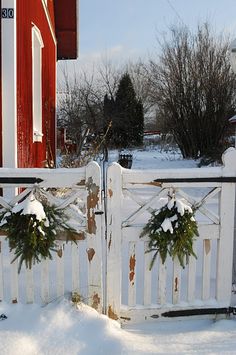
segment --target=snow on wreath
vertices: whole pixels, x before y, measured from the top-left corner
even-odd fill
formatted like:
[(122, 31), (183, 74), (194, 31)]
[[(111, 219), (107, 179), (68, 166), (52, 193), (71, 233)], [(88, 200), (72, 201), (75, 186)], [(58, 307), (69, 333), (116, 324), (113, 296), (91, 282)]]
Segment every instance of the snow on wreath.
[(43, 259), (52, 259), (51, 251), (57, 251), (58, 247), (56, 240), (56, 236), (58, 232), (65, 231), (70, 235), (70, 239), (76, 243), (75, 236), (76, 231), (68, 224), (69, 218), (65, 212), (65, 210), (59, 208), (54, 205), (50, 205), (48, 201), (43, 194), (43, 191), (38, 188), (34, 188), (27, 197), (10, 209), (5, 208), (0, 210), (0, 226), (1, 230), (5, 231), (9, 242), (10, 250), (14, 252), (15, 256), (12, 262), (19, 258), (19, 262), (18, 273), (21, 269), (22, 263), (25, 262), (26, 268), (31, 269), (33, 263), (39, 263)]
[(193, 243), (196, 236), (199, 236), (197, 224), (194, 217), (194, 210), (182, 199), (176, 198), (174, 192), (172, 195), (166, 198), (161, 198), (160, 201), (162, 207), (152, 212), (152, 215), (143, 229), (140, 237), (149, 236), (148, 249), (146, 252), (155, 252), (150, 263), (150, 269), (152, 268), (159, 252), (163, 265), (169, 253), (173, 260), (176, 256), (179, 260), (180, 264), (184, 269), (185, 263), (188, 264), (191, 255), (197, 258), (193, 250)]

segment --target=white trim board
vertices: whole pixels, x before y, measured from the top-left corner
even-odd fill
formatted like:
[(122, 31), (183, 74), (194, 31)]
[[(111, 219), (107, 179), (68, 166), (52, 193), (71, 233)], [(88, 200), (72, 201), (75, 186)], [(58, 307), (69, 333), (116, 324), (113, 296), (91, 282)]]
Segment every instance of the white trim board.
[(2, 149), (3, 167), (9, 167), (13, 168), (17, 167), (17, 72), (16, 33), (16, 0), (2, 0), (2, 8), (14, 9), (14, 18), (2, 18), (2, 36), (1, 40), (2, 66), (2, 135)]

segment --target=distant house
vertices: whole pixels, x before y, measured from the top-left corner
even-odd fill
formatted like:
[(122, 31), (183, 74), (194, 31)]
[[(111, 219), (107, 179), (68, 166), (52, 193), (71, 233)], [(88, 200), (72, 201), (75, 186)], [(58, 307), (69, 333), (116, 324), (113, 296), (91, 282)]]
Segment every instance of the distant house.
[(78, 0), (0, 0), (1, 8), (1, 62), (0, 71), (1, 83), (0, 106), (0, 166), (9, 167), (45, 167), (52, 164), (55, 160), (56, 144), (55, 110), (56, 94), (56, 61), (62, 59), (76, 59), (78, 50), (77, 41)]

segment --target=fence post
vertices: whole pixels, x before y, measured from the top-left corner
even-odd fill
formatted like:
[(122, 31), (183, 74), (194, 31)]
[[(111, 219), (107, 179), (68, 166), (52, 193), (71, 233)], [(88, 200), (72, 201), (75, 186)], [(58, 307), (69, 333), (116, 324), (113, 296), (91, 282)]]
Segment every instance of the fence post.
[(99, 213), (102, 213), (101, 208), (101, 180), (100, 167), (96, 162), (92, 162), (87, 165), (86, 170), (86, 198), (87, 227), (87, 246), (88, 270), (88, 304), (94, 308), (99, 312), (102, 312), (103, 301), (102, 282), (102, 267), (101, 226), (102, 215)]
[(122, 188), (122, 169), (119, 164), (114, 163), (108, 168), (107, 177), (107, 315), (113, 319), (118, 320), (120, 316), (121, 294), (121, 267), (122, 269), (121, 260), (121, 210)]
[[(232, 275), (233, 253), (234, 222), (235, 194), (235, 183), (223, 183), (222, 186), (220, 204), (220, 238), (218, 241), (218, 247), (217, 254), (218, 252), (217, 275), (217, 280), (216, 295), (217, 301), (225, 305), (226, 306), (230, 306), (232, 287)], [(224, 165), (222, 169), (222, 176), (236, 176), (236, 150), (233, 148), (229, 148), (223, 155), (222, 157)]]

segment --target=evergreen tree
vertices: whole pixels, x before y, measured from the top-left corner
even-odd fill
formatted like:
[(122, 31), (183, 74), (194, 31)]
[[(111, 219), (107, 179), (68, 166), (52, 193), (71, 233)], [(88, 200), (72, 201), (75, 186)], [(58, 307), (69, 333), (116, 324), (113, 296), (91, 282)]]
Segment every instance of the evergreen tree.
[[(109, 103), (112, 114), (112, 134), (111, 141), (112, 145), (118, 147), (125, 148), (133, 146), (141, 145), (143, 140), (143, 125), (144, 123), (143, 106), (141, 101), (137, 99), (132, 82), (128, 73), (125, 73), (121, 78), (117, 89), (115, 101)], [(107, 101), (106, 107), (109, 106)]]

